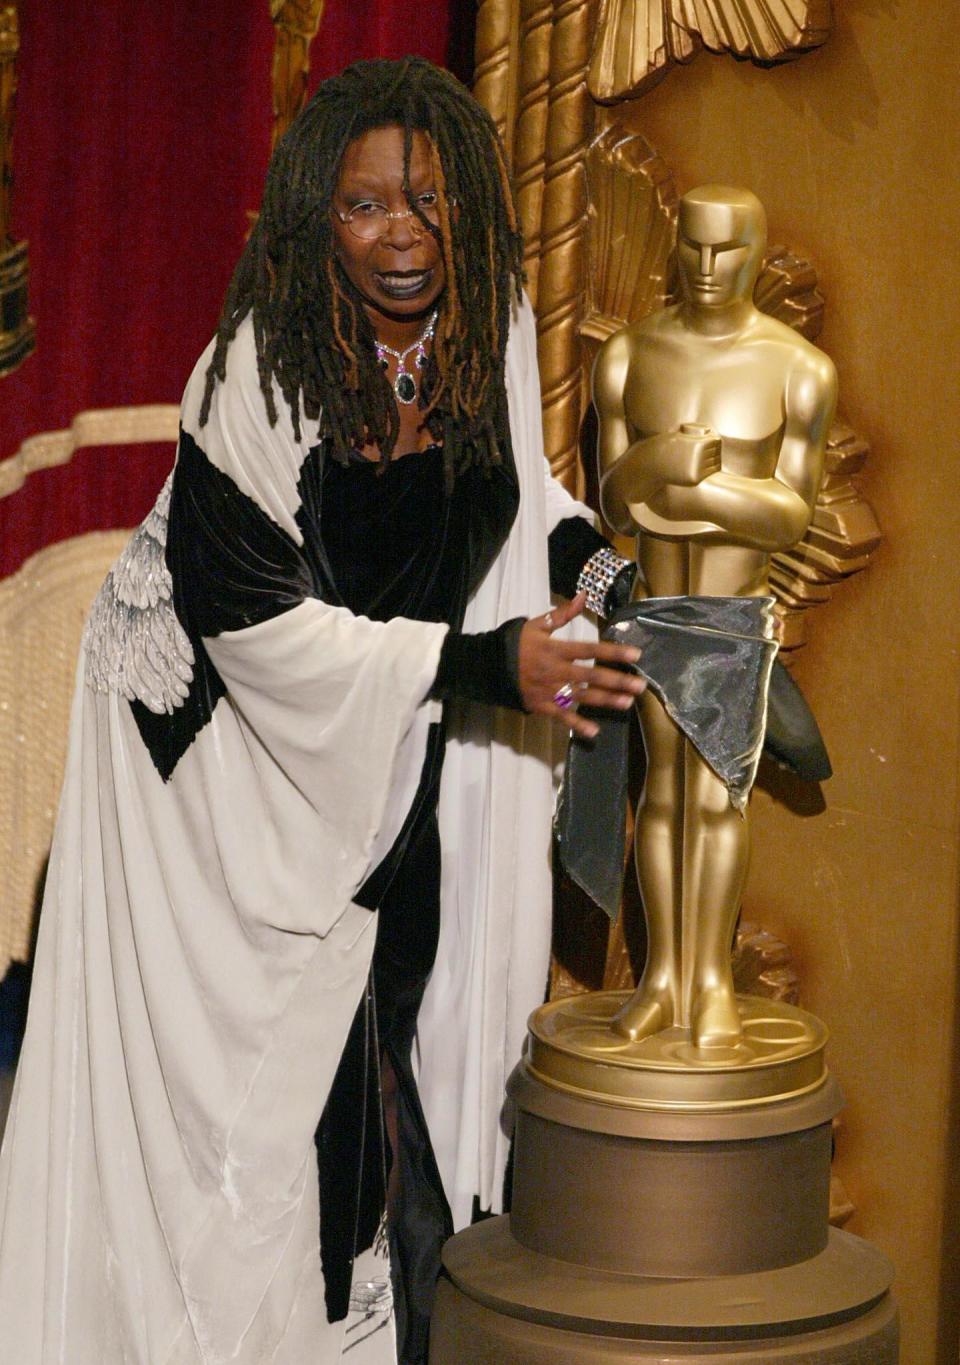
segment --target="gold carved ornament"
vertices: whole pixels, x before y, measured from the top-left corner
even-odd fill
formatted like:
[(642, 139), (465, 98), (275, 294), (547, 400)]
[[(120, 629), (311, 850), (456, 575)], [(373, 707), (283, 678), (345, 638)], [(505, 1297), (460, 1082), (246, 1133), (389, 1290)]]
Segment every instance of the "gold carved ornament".
[(714, 53), (725, 52), (767, 63), (789, 59), (823, 43), (831, 33), (831, 0), (813, 0), (809, 3), (792, 4), (784, 0), (603, 0), (588, 80), (590, 94), (597, 102), (610, 103), (638, 96), (655, 84), (674, 63), (690, 61), (703, 47)]
[(13, 3), (0, 4), (0, 375), (8, 374), (17, 368), (35, 348), (35, 328), (28, 312), (28, 245), (26, 241), (14, 241), (11, 234), (11, 204), (13, 180), (12, 146), (17, 82), (16, 64), (20, 46), (17, 5)]
[(272, 146), (277, 142), (303, 107), (306, 101), (310, 46), (318, 31), (323, 13), (325, 0), (269, 0), (271, 19), (276, 30), (272, 68), (273, 122)]

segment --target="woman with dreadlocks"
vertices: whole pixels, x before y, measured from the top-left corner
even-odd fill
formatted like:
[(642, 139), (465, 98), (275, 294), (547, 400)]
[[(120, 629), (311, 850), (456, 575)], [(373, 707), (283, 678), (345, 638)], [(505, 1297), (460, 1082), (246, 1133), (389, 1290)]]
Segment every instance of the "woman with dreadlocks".
[[(594, 727), (569, 701), (627, 708), (641, 683), (610, 664), (633, 662), (636, 651), (557, 636), (584, 609), (579, 580), (599, 611), (622, 565), (544, 467), (532, 316), (521, 294), (521, 244), (494, 126), (454, 78), (416, 59), (360, 64), (324, 84), (274, 153), (259, 220), (233, 277), (216, 336), (187, 386), (175, 473), (103, 586), (85, 635), (65, 786), (42, 916), (30, 1019), (0, 1167), (0, 1357), (20, 1365), (171, 1365), (422, 1361), (441, 1241), (475, 1209), (500, 1209), (508, 1140), (498, 1124), (504, 1081), (519, 1053), (526, 1015), (542, 997), (549, 952), (551, 743), (560, 723), (588, 735)], [(570, 600), (544, 614), (549, 589)]]

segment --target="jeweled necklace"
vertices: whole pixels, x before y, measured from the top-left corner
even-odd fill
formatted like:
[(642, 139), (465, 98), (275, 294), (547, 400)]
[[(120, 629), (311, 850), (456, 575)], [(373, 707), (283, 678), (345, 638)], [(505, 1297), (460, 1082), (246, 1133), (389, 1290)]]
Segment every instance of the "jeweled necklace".
[(429, 319), (421, 336), (401, 353), (377, 339), (375, 344), (377, 357), (383, 368), (387, 368), (387, 356), (393, 356), (397, 362), (397, 373), (392, 387), (398, 402), (408, 405), (414, 402), (417, 396), (417, 383), (414, 377), (406, 368), (406, 358), (415, 351), (414, 366), (421, 371), (426, 362), (425, 346), (433, 337), (439, 310), (435, 310)]

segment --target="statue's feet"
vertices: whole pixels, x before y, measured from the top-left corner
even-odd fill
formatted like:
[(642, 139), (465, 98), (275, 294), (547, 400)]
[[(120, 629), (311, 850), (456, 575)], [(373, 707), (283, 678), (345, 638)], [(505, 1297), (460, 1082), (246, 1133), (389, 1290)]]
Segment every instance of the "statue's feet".
[(715, 986), (702, 989), (695, 998), (692, 1011), (691, 1026), (694, 1046), (701, 1049), (735, 1047), (742, 1039), (742, 1026), (733, 988)]
[(670, 991), (641, 985), (611, 1021), (613, 1030), (632, 1041), (637, 1041), (671, 1027), (674, 1021), (674, 1007)]

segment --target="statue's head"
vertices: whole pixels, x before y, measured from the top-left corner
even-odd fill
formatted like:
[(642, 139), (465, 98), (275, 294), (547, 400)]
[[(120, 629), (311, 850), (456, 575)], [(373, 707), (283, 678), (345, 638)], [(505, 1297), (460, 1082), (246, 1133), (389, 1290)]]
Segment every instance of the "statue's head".
[(766, 245), (766, 218), (762, 204), (750, 191), (718, 185), (706, 185), (693, 190), (683, 196), (679, 204), (677, 253), (683, 294), (688, 302), (702, 308), (716, 308), (751, 299)]

